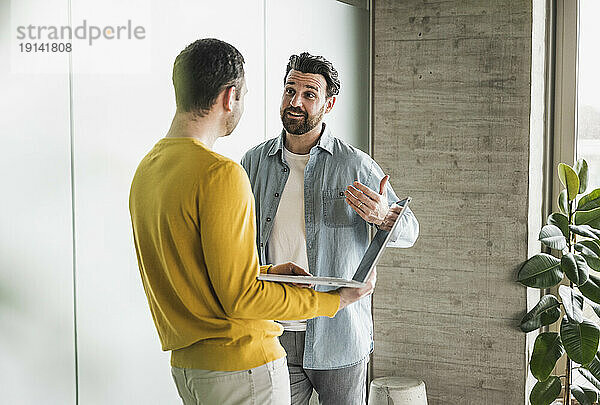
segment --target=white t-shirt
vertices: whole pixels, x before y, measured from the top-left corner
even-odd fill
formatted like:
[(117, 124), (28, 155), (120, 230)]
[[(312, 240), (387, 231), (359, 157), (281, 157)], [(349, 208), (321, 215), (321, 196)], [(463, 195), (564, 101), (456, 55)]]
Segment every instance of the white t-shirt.
[[(273, 221), (273, 226), (267, 247), (268, 259), (270, 263), (278, 264), (291, 261), (308, 271), (308, 261), (306, 245), (304, 198), (304, 171), (310, 156), (295, 154), (283, 148), (284, 158), (289, 167), (289, 177), (280, 198), (279, 206)], [(306, 331), (306, 320), (280, 321), (286, 331)]]

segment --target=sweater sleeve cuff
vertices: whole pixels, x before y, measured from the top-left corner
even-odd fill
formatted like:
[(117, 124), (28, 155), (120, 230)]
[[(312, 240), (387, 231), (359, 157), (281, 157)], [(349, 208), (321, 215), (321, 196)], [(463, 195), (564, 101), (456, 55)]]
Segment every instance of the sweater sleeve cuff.
[(340, 305), (340, 297), (339, 292), (334, 290), (334, 291), (319, 293), (318, 308), (318, 316), (327, 316), (331, 318), (334, 317), (338, 310)]
[(263, 274), (267, 274), (269, 269), (274, 266), (272, 265), (263, 265), (265, 266), (260, 266), (260, 273)]

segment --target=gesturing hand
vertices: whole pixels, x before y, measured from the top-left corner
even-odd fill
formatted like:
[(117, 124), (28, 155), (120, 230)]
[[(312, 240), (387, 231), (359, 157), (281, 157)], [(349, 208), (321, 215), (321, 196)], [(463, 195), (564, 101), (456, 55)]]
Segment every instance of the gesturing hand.
[(398, 205), (394, 204), (390, 207), (390, 208), (384, 220), (379, 226), (379, 228), (384, 230), (386, 231), (390, 231), (399, 215), (402, 210), (402, 207)]
[(387, 196), (385, 192), (385, 187), (389, 179), (389, 175), (385, 175), (380, 182), (379, 194), (373, 190), (357, 181), (347, 187), (347, 190), (345, 191), (346, 201), (359, 216), (368, 222), (380, 226), (385, 220), (389, 210)]

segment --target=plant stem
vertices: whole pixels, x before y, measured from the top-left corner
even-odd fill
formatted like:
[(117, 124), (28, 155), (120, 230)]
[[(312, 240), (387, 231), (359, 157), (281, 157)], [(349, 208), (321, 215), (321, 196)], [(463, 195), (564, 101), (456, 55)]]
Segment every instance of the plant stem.
[(567, 356), (566, 373), (564, 400), (563, 404), (570, 404), (571, 402), (570, 394), (571, 378), (571, 361)]
[[(572, 384), (571, 361), (567, 355), (566, 368), (566, 372), (564, 390), (565, 388), (563, 405), (571, 405), (571, 395), (570, 388)], [(573, 232), (569, 229), (568, 237), (567, 239), (568, 245), (568, 249), (569, 253), (573, 253), (573, 247), (572, 240), (575, 236)], [(569, 210), (568, 216), (569, 224), (572, 224), (573, 216), (573, 202), (569, 202), (568, 206)], [(569, 281), (569, 285), (572, 290), (573, 287), (573, 283)]]
[[(567, 241), (568, 247), (568, 251), (572, 253), (572, 243), (571, 241), (574, 237), (575, 236), (571, 230), (569, 229)], [(573, 202), (569, 202), (568, 206), (569, 210), (568, 215), (568, 223), (572, 225), (573, 213)]]

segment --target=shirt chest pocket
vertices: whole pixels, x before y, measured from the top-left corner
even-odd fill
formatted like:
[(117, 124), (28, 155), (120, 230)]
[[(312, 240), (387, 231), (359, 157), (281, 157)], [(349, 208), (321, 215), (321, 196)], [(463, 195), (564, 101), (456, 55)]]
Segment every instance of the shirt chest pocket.
[(350, 206), (345, 200), (344, 188), (337, 188), (323, 191), (323, 207), (324, 222), (326, 226), (335, 228), (346, 227), (351, 227), (359, 224), (361, 219), (359, 215), (355, 213)]

